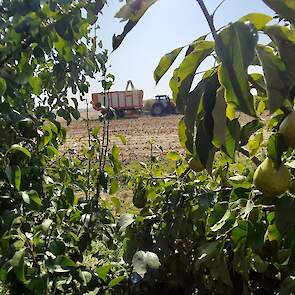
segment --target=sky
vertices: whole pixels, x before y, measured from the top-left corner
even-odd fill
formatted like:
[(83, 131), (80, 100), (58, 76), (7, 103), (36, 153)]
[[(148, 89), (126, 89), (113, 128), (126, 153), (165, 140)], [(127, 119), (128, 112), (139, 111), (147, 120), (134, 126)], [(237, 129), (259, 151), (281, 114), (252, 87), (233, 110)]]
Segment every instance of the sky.
[[(115, 82), (111, 91), (121, 90), (125, 90), (127, 80), (132, 80), (136, 88), (144, 90), (144, 99), (149, 99), (158, 94), (166, 94), (171, 96), (171, 92), (169, 86), (169, 81), (175, 68), (181, 60), (181, 54), (172, 68), (160, 82), (156, 87), (153, 78), (153, 73), (161, 58), (165, 54), (181, 46), (189, 44), (200, 36), (209, 32), (208, 25), (196, 1), (197, 0), (158, 0), (146, 13), (135, 27), (127, 36), (120, 47), (116, 51), (111, 53), (109, 72), (115, 75)], [(226, 0), (215, 15), (215, 23), (217, 28), (232, 22), (249, 13), (257, 12), (261, 13), (265, 13), (272, 16), (275, 14), (260, 0)], [(115, 14), (124, 3), (117, 0), (108, 0), (108, 6), (104, 9), (99, 21), (100, 29), (97, 34), (102, 40), (105, 48), (111, 50), (112, 38), (113, 34), (120, 34), (123, 30), (125, 24), (114, 18)], [(203, 0), (211, 13), (217, 7), (221, 0)], [(102, 91), (97, 80), (90, 80), (90, 93)], [(205, 69), (210, 65), (206, 64), (201, 69)]]

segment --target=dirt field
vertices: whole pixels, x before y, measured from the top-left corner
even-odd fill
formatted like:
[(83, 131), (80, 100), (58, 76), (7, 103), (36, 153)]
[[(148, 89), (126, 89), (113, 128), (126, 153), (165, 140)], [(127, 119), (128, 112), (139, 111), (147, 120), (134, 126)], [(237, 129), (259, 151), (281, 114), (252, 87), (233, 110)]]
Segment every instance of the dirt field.
[[(150, 156), (150, 147), (149, 140), (155, 140), (155, 145), (157, 144), (162, 147), (165, 155), (169, 151), (182, 151), (178, 139), (178, 123), (181, 116), (175, 115), (160, 117), (154, 117), (146, 116), (135, 118), (127, 118), (111, 121), (110, 126), (111, 142), (116, 143), (119, 145), (121, 153), (121, 159), (125, 164), (133, 161), (144, 161)], [(87, 135), (86, 122), (82, 119), (86, 117), (83, 113), (80, 121), (73, 121), (69, 127), (67, 127), (68, 133), (68, 139), (66, 145), (69, 147), (73, 146), (74, 147), (80, 148), (82, 144), (87, 142)], [(90, 112), (90, 127), (92, 128), (100, 124), (99, 121), (94, 120), (98, 114), (94, 112)], [(125, 147), (118, 138), (117, 135), (124, 135), (128, 141)], [(154, 147), (154, 155), (158, 156), (162, 154), (161, 150)]]

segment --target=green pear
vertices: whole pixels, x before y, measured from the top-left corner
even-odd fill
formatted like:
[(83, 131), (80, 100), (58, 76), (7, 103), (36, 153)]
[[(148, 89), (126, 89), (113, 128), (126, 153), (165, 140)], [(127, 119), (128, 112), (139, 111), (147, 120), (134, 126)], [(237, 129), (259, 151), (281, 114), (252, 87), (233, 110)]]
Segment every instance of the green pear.
[(271, 158), (266, 158), (260, 166), (256, 170), (254, 174), (253, 181), (255, 187), (261, 191), (264, 195), (269, 196), (277, 196), (281, 195), (286, 192), (289, 188), (291, 184), (291, 175), (289, 171), (286, 166), (282, 164), (278, 169), (276, 169), (273, 162)]

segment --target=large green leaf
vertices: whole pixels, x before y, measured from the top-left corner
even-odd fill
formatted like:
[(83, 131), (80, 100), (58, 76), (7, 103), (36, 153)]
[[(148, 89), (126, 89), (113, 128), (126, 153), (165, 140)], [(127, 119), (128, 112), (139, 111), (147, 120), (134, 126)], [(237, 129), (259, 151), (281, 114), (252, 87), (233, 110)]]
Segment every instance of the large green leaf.
[(5, 169), (6, 175), (7, 177), (10, 183), (10, 184), (14, 186), (16, 190), (20, 190), (21, 180), (21, 170), (19, 166), (9, 166)]
[(278, 55), (276, 55), (274, 51), (271, 47), (262, 45), (258, 45), (257, 48), (258, 55), (262, 65), (265, 77), (267, 89), (268, 101), (270, 111), (273, 112), (284, 105), (286, 99), (288, 99), (289, 93), (289, 81), (288, 76), (285, 65)]
[(16, 252), (10, 261), (11, 266), (12, 266), (15, 273), (17, 277), (21, 282), (25, 282), (26, 280), (25, 275), (24, 264), (24, 260), (26, 249), (23, 249)]
[(31, 77), (29, 80), (29, 84), (31, 85), (33, 94), (38, 95), (40, 95), (42, 92), (42, 79), (39, 77)]
[(240, 18), (239, 22), (250, 22), (255, 26), (257, 30), (263, 30), (267, 23), (269, 23), (272, 19), (272, 17), (265, 14), (257, 13), (252, 13), (247, 15), (246, 15), (241, 18)]
[(262, 122), (258, 119), (256, 119), (252, 121), (243, 126), (241, 130), (241, 139), (240, 137), (241, 142), (241, 146), (247, 145), (249, 139), (251, 135), (257, 131), (264, 126)]
[(156, 83), (156, 85), (169, 69), (180, 53), (182, 51), (183, 47), (181, 47), (176, 49), (175, 49), (169, 53), (163, 56), (160, 61), (157, 67), (154, 72), (154, 79)]
[(228, 120), (227, 122), (227, 126), (226, 130), (224, 146), (224, 150), (228, 155), (230, 158), (234, 159), (235, 153), (239, 146), (240, 134), (240, 126), (238, 118), (233, 120)]
[(180, 143), (181, 145), (188, 153), (193, 154), (194, 152), (194, 141), (196, 130), (196, 125), (198, 112), (204, 91), (205, 89), (206, 81), (202, 80), (188, 95), (187, 103), (185, 107), (184, 116), (179, 123), (179, 127), (178, 131)]
[(268, 26), (264, 30), (275, 43), (278, 47), (279, 53), (282, 60), (285, 64), (287, 70), (290, 77), (290, 84), (289, 88), (292, 88), (295, 84), (295, 58), (294, 60), (295, 52), (295, 30), (293, 29), (289, 29), (288, 27), (276, 26)]
[(31, 154), (27, 148), (23, 147), (22, 146), (18, 144), (15, 144), (11, 146), (11, 147), (8, 151), (8, 153), (11, 153), (20, 152), (27, 156), (27, 157), (31, 158)]
[(270, 137), (267, 144), (267, 149), (268, 157), (270, 157), (272, 159), (276, 166), (277, 167), (281, 166), (282, 162), (282, 156), (285, 151), (287, 151), (288, 148), (284, 140), (284, 138), (282, 134), (278, 133), (271, 135)]
[(214, 128), (213, 132), (214, 136), (214, 145), (218, 148), (219, 148), (225, 143), (226, 135), (226, 104), (224, 96), (224, 91), (223, 87), (220, 87), (217, 92), (216, 95), (216, 101), (212, 114), (214, 122)]
[(280, 15), (280, 16), (285, 18), (287, 19), (294, 24), (295, 24), (295, 4), (294, 0), (263, 0), (266, 5), (267, 5)]
[(186, 56), (178, 68), (174, 71), (172, 79), (170, 81), (170, 87), (172, 91), (174, 100), (176, 104), (179, 111), (183, 113), (186, 105), (191, 87), (196, 71), (202, 62), (213, 52), (214, 46), (214, 42), (210, 41), (199, 40), (194, 43), (189, 49)]
[(250, 23), (246, 24), (237, 22), (226, 27), (218, 36), (216, 43), (216, 51), (222, 63), (222, 65), (219, 70), (219, 77), (220, 83), (225, 87), (225, 96), (227, 104), (234, 108), (238, 109), (251, 116), (255, 116), (253, 101), (248, 82), (248, 72), (247, 74), (248, 67), (252, 62), (255, 56), (255, 49), (258, 39), (256, 30)]
[(183, 118), (179, 121), (178, 130), (178, 135), (180, 144), (185, 151), (190, 154), (193, 154), (194, 148), (193, 149), (194, 138), (194, 134), (188, 129), (186, 124), (185, 122), (185, 118)]
[(215, 72), (209, 77), (208, 77), (202, 99), (202, 103), (203, 107), (204, 115), (203, 119), (199, 123), (197, 129), (197, 135), (195, 141), (197, 155), (198, 155), (202, 164), (206, 167), (209, 172), (211, 172), (213, 161), (213, 156), (215, 152), (215, 149), (213, 145), (214, 130), (214, 126), (213, 111), (216, 104), (216, 99), (217, 91), (220, 86), (218, 79), (217, 73)]

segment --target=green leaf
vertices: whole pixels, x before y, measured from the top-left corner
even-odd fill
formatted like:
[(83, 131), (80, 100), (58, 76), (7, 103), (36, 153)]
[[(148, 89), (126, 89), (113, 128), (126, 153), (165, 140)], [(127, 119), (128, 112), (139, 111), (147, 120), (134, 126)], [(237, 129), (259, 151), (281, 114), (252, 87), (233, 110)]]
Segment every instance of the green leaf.
[(287, 19), (292, 23), (295, 24), (295, 4), (293, 0), (263, 0), (266, 5), (267, 5), (281, 16)]
[(270, 46), (258, 45), (257, 48), (257, 52), (262, 65), (266, 82), (269, 108), (271, 112), (275, 112), (279, 108), (283, 106), (285, 102), (288, 98), (289, 93), (288, 76), (285, 65), (282, 61), (279, 56), (275, 54), (274, 50)]
[(278, 133), (274, 134), (269, 138), (267, 145), (267, 149), (268, 157), (270, 157), (273, 161), (274, 162), (276, 167), (280, 167), (282, 163), (282, 156), (284, 152), (288, 150), (288, 148), (285, 142), (284, 137), (282, 134)]
[(214, 123), (213, 114), (214, 108), (216, 104), (217, 92), (220, 87), (217, 74), (216, 72), (213, 72), (207, 79), (203, 94), (202, 100), (202, 104), (204, 113), (203, 119), (199, 123), (197, 127), (197, 134), (195, 140), (196, 153), (204, 167), (206, 167), (207, 171), (211, 174), (212, 167), (215, 151), (213, 144), (214, 130)]
[(120, 276), (111, 280), (108, 285), (109, 288), (112, 288), (116, 286), (124, 280), (125, 280), (125, 276), (121, 275), (123, 276)]
[(4, 95), (6, 91), (7, 87), (6, 81), (2, 78), (0, 76), (0, 97)]
[(263, 30), (267, 23), (269, 23), (272, 19), (272, 17), (265, 14), (257, 13), (253, 13), (246, 15), (239, 19), (239, 22), (250, 22), (255, 26), (257, 30)]
[(11, 185), (12, 185), (16, 188), (15, 189), (19, 191), (20, 190), (21, 180), (21, 170), (19, 166), (8, 166), (5, 170), (6, 175)]
[(22, 146), (18, 144), (13, 144), (15, 145), (12, 145), (8, 151), (8, 153), (16, 153), (14, 152), (18, 151), (22, 153), (28, 157), (31, 158), (31, 154), (27, 148), (23, 147)]
[(66, 247), (64, 242), (58, 240), (54, 240), (51, 242), (50, 243), (48, 248), (50, 252), (57, 256), (59, 255), (63, 255), (65, 253)]
[(117, 212), (120, 212), (122, 206), (121, 203), (120, 199), (116, 197), (111, 197), (111, 200), (116, 209)]
[(117, 179), (112, 178), (110, 182), (110, 195), (113, 195), (118, 191), (119, 187), (119, 183)]
[(124, 135), (120, 134), (116, 136), (121, 140), (121, 141), (123, 145), (126, 145), (127, 143), (127, 139)]
[(240, 127), (239, 120), (237, 119), (235, 119), (231, 121), (229, 119), (227, 122), (226, 134), (225, 138), (226, 137), (225, 141), (224, 146), (225, 151), (230, 158), (233, 159), (234, 159), (236, 150), (237, 150), (239, 146), (240, 132)]
[(74, 108), (70, 106), (69, 109), (70, 112), (74, 119), (78, 120), (80, 118), (80, 114), (79, 110)]
[(75, 206), (73, 205), (77, 204), (77, 198), (75, 196), (73, 189), (68, 187), (69, 188), (66, 188), (64, 193), (67, 201), (71, 206)]
[(144, 277), (145, 273), (150, 269), (157, 269), (159, 268), (161, 264), (158, 257), (155, 253), (142, 251), (137, 251), (134, 255), (132, 260), (133, 270), (133, 271), (137, 273), (142, 277)]
[(15, 82), (22, 85), (26, 84), (32, 76), (34, 71), (34, 68), (27, 62), (26, 62), (23, 67), (21, 71), (15, 78)]
[(10, 261), (11, 266), (12, 266), (15, 273), (17, 277), (20, 281), (24, 283), (26, 281), (24, 267), (24, 258), (26, 250), (27, 249), (23, 249), (16, 252)]
[(168, 152), (166, 156), (168, 160), (175, 161), (177, 161), (181, 159), (181, 158), (178, 152), (171, 151), (169, 152)]
[(253, 157), (257, 154), (258, 150), (261, 148), (261, 145), (263, 141), (263, 132), (261, 131), (258, 132), (251, 135), (248, 141), (247, 147), (250, 153), (250, 156)]
[(289, 196), (285, 196), (282, 198), (278, 199), (278, 201), (276, 205), (276, 219), (275, 221), (278, 228), (281, 233), (285, 234), (290, 229), (295, 226), (294, 211), (295, 213), (295, 200), (293, 197)]
[(39, 77), (31, 77), (29, 80), (29, 84), (31, 85), (33, 94), (37, 95), (37, 96), (41, 94), (42, 92), (42, 79)]
[(264, 126), (262, 122), (258, 119), (256, 119), (252, 121), (243, 126), (241, 130), (241, 146), (243, 146), (247, 144), (250, 137), (250, 136)]
[(210, 228), (211, 230), (211, 231), (215, 232), (219, 230), (225, 225), (227, 220), (230, 218), (231, 214), (230, 209), (228, 209), (224, 214), (222, 218)]
[(282, 295), (287, 295), (294, 294), (295, 290), (295, 276), (289, 276), (285, 278), (281, 285), (280, 292), (279, 294)]
[(76, 264), (73, 260), (66, 256), (58, 256), (55, 261), (55, 264), (60, 266), (63, 267), (75, 267), (76, 265)]
[(251, 253), (250, 260), (250, 265), (253, 270), (258, 273), (265, 273), (267, 269), (270, 264), (270, 263), (265, 261), (258, 255), (254, 253)]
[(174, 71), (172, 79), (170, 81), (170, 87), (172, 91), (174, 100), (176, 104), (179, 111), (183, 113), (184, 111), (184, 107), (187, 102), (189, 93), (196, 71), (202, 62), (213, 52), (214, 46), (214, 42), (210, 41), (199, 40), (194, 43), (191, 47), (192, 51), (188, 50), (188, 53), (178, 68)]
[(33, 190), (29, 190), (31, 191), (25, 191), (21, 192), (22, 196), (23, 199), (25, 203), (40, 206), (42, 206), (42, 201), (39, 196), (37, 192)]
[(225, 143), (226, 135), (226, 104), (224, 96), (224, 90), (221, 86), (217, 91), (216, 96), (216, 102), (214, 108), (212, 112), (212, 116), (214, 121), (214, 127), (213, 131), (214, 139), (214, 145), (219, 148)]
[[(273, 41), (274, 41), (278, 48), (279, 54), (286, 67), (288, 73), (290, 77), (290, 83), (289, 88), (293, 87), (295, 83), (295, 62), (294, 58), (295, 50), (295, 30), (284, 26), (268, 26), (264, 30)], [(294, 97), (289, 97), (292, 98)]]
[(163, 56), (160, 61), (157, 67), (154, 72), (154, 79), (157, 85), (160, 80), (165, 74), (169, 69), (176, 59), (182, 50), (184, 48), (182, 47), (175, 49), (169, 53)]
[(178, 131), (178, 135), (180, 144), (184, 150), (188, 153), (193, 154), (193, 150), (194, 150), (193, 146), (194, 142), (194, 136), (187, 127), (185, 123), (185, 119), (183, 117), (179, 122)]
[(233, 107), (251, 116), (255, 116), (255, 113), (253, 103), (253, 97), (250, 92), (250, 88), (248, 82), (248, 67), (254, 59), (255, 55), (255, 50), (258, 38), (256, 29), (250, 24), (245, 24), (237, 22), (226, 27), (218, 36), (216, 43), (216, 52), (222, 63), (222, 65), (219, 69), (219, 77), (220, 83), (224, 86), (226, 102)]
[(217, 241), (211, 241), (213, 242), (208, 242), (198, 247), (198, 251), (199, 255), (197, 260), (196, 263), (196, 268), (198, 269), (201, 264), (204, 263), (205, 263), (213, 257), (217, 257), (218, 255), (220, 243)]
[(105, 282), (107, 278), (107, 276), (110, 271), (112, 267), (112, 264), (106, 264), (108, 265), (104, 265), (98, 268), (97, 268), (96, 272), (99, 278), (103, 280)]
[(91, 130), (91, 135), (95, 138), (97, 139), (101, 128), (99, 124), (98, 126), (97, 126)]
[(115, 173), (117, 174), (121, 169), (122, 168), (121, 163), (119, 159), (119, 147), (116, 145), (114, 145), (112, 149), (112, 153), (110, 155), (109, 153), (109, 158)]

